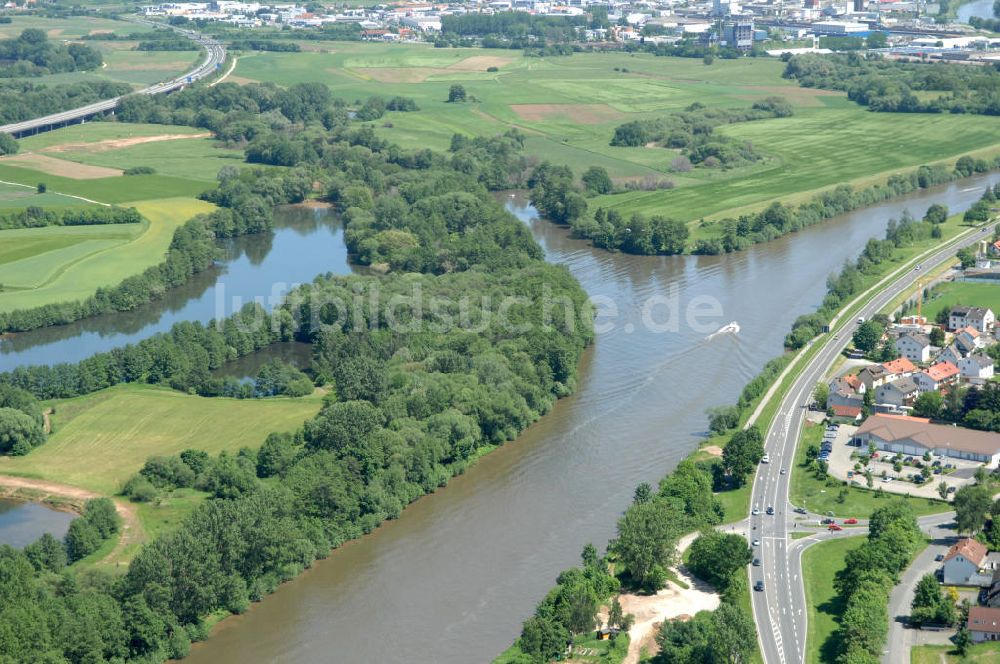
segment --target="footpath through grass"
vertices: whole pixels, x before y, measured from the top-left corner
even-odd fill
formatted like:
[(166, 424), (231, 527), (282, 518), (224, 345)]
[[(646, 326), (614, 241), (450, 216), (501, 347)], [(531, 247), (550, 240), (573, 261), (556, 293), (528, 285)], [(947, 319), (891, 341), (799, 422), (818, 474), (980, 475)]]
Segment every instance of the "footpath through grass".
[(207, 398), (184, 394), (170, 389), (145, 385), (125, 384), (84, 396), (50, 403), (56, 410), (53, 419), (54, 432), (44, 444), (24, 457), (0, 457), (0, 473), (44, 479), (92, 490), (107, 495), (115, 494), (125, 480), (140, 469), (149, 456), (176, 454), (188, 448), (203, 450), (213, 455), (224, 450), (235, 452), (242, 447), (259, 448), (269, 432), (293, 431), (318, 412), (322, 402), (320, 397), (237, 400), (217, 397)]

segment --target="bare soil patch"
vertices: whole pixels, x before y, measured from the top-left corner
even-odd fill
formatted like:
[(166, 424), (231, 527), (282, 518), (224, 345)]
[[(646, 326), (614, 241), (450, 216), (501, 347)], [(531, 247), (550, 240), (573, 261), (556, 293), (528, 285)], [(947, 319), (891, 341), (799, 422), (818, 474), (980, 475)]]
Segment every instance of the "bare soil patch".
[(514, 61), (514, 58), (502, 56), (471, 56), (449, 66), (447, 69), (461, 71), (484, 71), (490, 67), (501, 67)]
[(238, 76), (229, 76), (226, 80), (230, 82), (242, 85), (255, 84), (260, 82), (254, 79)]
[(93, 29), (87, 34), (93, 36), (93, 35), (112, 34), (114, 30), (106, 29)]
[(23, 166), (49, 174), (79, 180), (94, 179), (121, 176), (123, 170), (112, 168), (83, 164), (35, 153), (24, 153), (5, 157), (0, 160), (4, 163)]
[(93, 142), (82, 142), (58, 144), (44, 148), (40, 151), (57, 153), (66, 152), (102, 152), (126, 148), (142, 144), (173, 140), (196, 139), (211, 137), (211, 133), (207, 132), (188, 134), (167, 134), (109, 139)]
[[(48, 497), (54, 497), (70, 501), (81, 507), (86, 500), (103, 496), (82, 488), (41, 480), (4, 475), (0, 475), (0, 487), (14, 493), (21, 491), (31, 492), (33, 499), (44, 501)], [(128, 503), (113, 499), (117, 513), (122, 519), (122, 528), (118, 543), (104, 560), (110, 561), (118, 559), (124, 549), (142, 538), (142, 529), (139, 523), (135, 507)]]
[(718, 446), (712, 445), (701, 448), (701, 450), (713, 456), (721, 457), (723, 453), (723, 449)]
[(529, 122), (542, 122), (548, 119), (559, 117), (564, 117), (578, 124), (597, 124), (620, 119), (624, 115), (607, 104), (512, 104), (509, 108), (522, 119)]

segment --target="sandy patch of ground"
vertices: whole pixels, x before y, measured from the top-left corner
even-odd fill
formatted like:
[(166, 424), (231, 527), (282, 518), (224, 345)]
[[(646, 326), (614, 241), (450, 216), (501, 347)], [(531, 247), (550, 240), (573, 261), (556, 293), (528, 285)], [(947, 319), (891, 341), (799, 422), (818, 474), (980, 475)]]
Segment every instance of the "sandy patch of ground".
[(416, 67), (386, 68), (380, 67), (360, 67), (353, 69), (353, 72), (367, 79), (388, 83), (418, 83), (423, 82), (432, 75), (450, 73), (446, 68)]
[(66, 152), (102, 152), (131, 147), (137, 145), (148, 143), (175, 140), (208, 138), (212, 134), (208, 132), (188, 134), (168, 134), (110, 139), (93, 142), (83, 142), (58, 144), (44, 148), (40, 151), (57, 153)]
[(49, 29), (46, 34), (50, 38), (58, 37), (64, 33), (64, 29)]
[[(96, 493), (80, 488), (42, 480), (0, 475), (0, 487), (14, 493), (21, 491), (30, 492), (33, 499), (43, 501), (50, 496), (82, 504), (87, 500), (101, 496)], [(135, 506), (118, 500), (114, 500), (116, 511), (122, 519), (122, 528), (118, 543), (105, 559), (109, 561), (118, 559), (122, 551), (142, 537), (142, 529), (139, 524)]]
[(484, 71), (490, 67), (501, 67), (514, 61), (514, 58), (502, 56), (471, 56), (449, 66), (448, 69), (462, 71)]
[(235, 83), (241, 85), (255, 84), (260, 82), (257, 80), (239, 76), (230, 76), (225, 79), (229, 82)]
[(723, 450), (720, 446), (711, 445), (701, 448), (701, 450), (713, 456), (721, 457), (723, 454)]
[(578, 124), (597, 124), (622, 118), (623, 114), (606, 104), (512, 104), (509, 108), (523, 120), (531, 122), (542, 122), (548, 119), (558, 117), (564, 117)]
[(92, 36), (94, 35), (111, 34), (113, 33), (113, 30), (107, 29), (92, 29), (88, 34)]
[(121, 176), (123, 170), (112, 168), (83, 164), (35, 153), (24, 153), (3, 157), (0, 161), (7, 164), (21, 166), (53, 175), (80, 180)]

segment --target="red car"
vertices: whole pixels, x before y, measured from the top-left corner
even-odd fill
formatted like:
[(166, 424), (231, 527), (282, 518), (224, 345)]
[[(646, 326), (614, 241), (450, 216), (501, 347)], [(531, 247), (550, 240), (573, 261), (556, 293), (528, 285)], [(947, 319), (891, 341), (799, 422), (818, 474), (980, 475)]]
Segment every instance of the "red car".
[(831, 531), (840, 531), (844, 529), (839, 525), (835, 524), (832, 524), (827, 528)]
[(844, 520), (843, 524), (848, 525), (853, 525), (858, 523), (858, 520), (855, 518), (851, 518)]

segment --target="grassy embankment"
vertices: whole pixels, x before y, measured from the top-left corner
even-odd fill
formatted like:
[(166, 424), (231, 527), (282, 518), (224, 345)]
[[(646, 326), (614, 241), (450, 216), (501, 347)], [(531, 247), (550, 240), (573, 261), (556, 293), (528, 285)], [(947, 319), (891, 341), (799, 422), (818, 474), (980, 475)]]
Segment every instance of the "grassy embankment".
[(802, 569), (808, 616), (806, 643), (806, 664), (817, 664), (834, 661), (836, 653), (836, 644), (832, 638), (838, 627), (838, 619), (844, 608), (842, 600), (834, 589), (834, 581), (836, 573), (843, 568), (846, 554), (861, 545), (865, 539), (862, 535), (858, 537), (840, 538), (813, 545), (802, 553)]
[[(16, 165), (0, 160), (0, 179), (31, 186), (43, 181), (49, 189), (44, 195), (19, 187), (0, 187), (0, 206), (21, 207), (32, 204), (46, 208), (89, 205), (62, 193), (101, 202), (136, 207), (149, 221), (138, 226), (52, 227), (2, 231), (3, 245), (0, 254), (0, 311), (28, 308), (45, 304), (83, 299), (102, 287), (111, 286), (162, 261), (175, 230), (194, 215), (211, 210), (213, 206), (194, 197), (213, 186), (218, 170), (225, 165), (242, 163), (241, 152), (222, 148), (194, 128), (108, 123), (93, 123), (65, 128), (25, 139)], [(123, 168), (152, 165), (158, 173), (138, 176), (89, 177), (88, 167)], [(35, 155), (44, 159), (36, 168), (28, 167)]]
[[(841, 94), (803, 88), (781, 77), (783, 62), (770, 58), (719, 61), (708, 67), (699, 60), (624, 53), (584, 54), (554, 58), (527, 58), (517, 51), (478, 49), (435, 49), (423, 46), (303, 42), (313, 51), (293, 54), (260, 53), (241, 58), (235, 72), (236, 80), (290, 83), (315, 80), (319, 70), (334, 93), (352, 101), (374, 95), (403, 95), (417, 100), (420, 112), (393, 113), (375, 125), (384, 137), (403, 146), (446, 148), (453, 133), (488, 136), (516, 126), (527, 134), (527, 152), (581, 170), (591, 165), (603, 166), (618, 180), (654, 175), (670, 178), (677, 188), (667, 191), (625, 193), (591, 199), (591, 206), (616, 207), (626, 214), (637, 212), (664, 214), (693, 222), (694, 238), (715, 233), (717, 229), (701, 228), (697, 221), (757, 209), (775, 199), (802, 200), (816, 191), (845, 182), (862, 185), (884, 180), (889, 174), (966, 153), (996, 154), (1000, 141), (983, 143), (984, 132), (996, 135), (997, 119), (980, 116), (877, 114), (851, 103)], [(679, 110), (696, 101), (712, 106), (743, 107), (769, 94), (785, 96), (795, 107), (795, 117), (727, 126), (717, 131), (752, 142), (755, 149), (767, 155), (765, 162), (729, 170), (700, 168), (687, 173), (669, 173), (669, 165), (677, 152), (659, 148), (618, 148), (607, 145), (616, 126), (626, 121), (656, 117)], [(448, 87), (460, 82), (475, 99), (473, 103), (447, 104)]]

